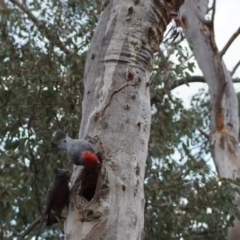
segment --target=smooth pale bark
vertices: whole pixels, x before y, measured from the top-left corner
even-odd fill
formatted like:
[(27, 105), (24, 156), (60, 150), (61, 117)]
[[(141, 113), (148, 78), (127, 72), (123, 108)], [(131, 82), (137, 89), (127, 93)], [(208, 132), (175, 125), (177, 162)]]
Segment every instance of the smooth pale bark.
[[(149, 1), (109, 0), (103, 2), (103, 10), (88, 53), (85, 69), (84, 84), (84, 98), (82, 106), (82, 119), (79, 137), (87, 139), (95, 145), (97, 152), (101, 153), (103, 161), (99, 176), (96, 179), (97, 172), (84, 171), (79, 167), (74, 167), (73, 182), (67, 219), (65, 223), (65, 239), (102, 239), (106, 240), (141, 239), (144, 226), (144, 203), (145, 205), (143, 186), (146, 159), (147, 157), (151, 115), (149, 87), (149, 79), (153, 62), (153, 54), (158, 48), (167, 24), (170, 20), (161, 4), (157, 1)], [(82, 180), (86, 175), (93, 187), (97, 183), (96, 193), (89, 202), (83, 196), (83, 189), (87, 183)], [(165, 18), (160, 19), (164, 14)]]
[[(193, 47), (193, 53), (204, 75), (204, 77), (209, 87), (211, 106), (210, 142), (210, 147), (213, 158), (220, 177), (234, 179), (240, 177), (240, 155), (238, 145), (239, 124), (238, 113), (238, 102), (231, 77), (224, 63), (221, 58), (217, 49), (211, 24), (205, 20), (205, 13), (206, 15), (208, 1), (204, 0), (200, 1), (196, 0), (185, 0), (185, 1), (180, 10), (180, 18), (183, 24), (185, 32)], [(229, 228), (229, 235), (228, 239), (234, 240), (240, 239), (240, 223), (236, 220), (233, 228)]]

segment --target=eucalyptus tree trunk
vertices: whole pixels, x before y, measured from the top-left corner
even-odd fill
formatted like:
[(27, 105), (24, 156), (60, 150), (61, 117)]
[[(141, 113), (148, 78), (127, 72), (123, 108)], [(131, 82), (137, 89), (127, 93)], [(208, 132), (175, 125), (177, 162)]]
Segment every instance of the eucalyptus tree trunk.
[(74, 168), (71, 193), (68, 214), (65, 224), (65, 239), (102, 239), (107, 240), (142, 239), (144, 224), (144, 192), (143, 187), (145, 166), (148, 150), (151, 114), (149, 88), (149, 79), (153, 64), (153, 53), (158, 50), (166, 25), (170, 20), (166, 12), (166, 8), (161, 5), (160, 1), (148, 0), (140, 1), (118, 0), (108, 0), (103, 2), (101, 16), (87, 55), (84, 80), (84, 99), (82, 105), (82, 119), (79, 137), (87, 139), (94, 144), (102, 163), (101, 169), (92, 171), (84, 170), (78, 166)]
[[(209, 87), (211, 106), (211, 114), (210, 135), (209, 139), (211, 152), (213, 158), (220, 177), (234, 179), (240, 177), (240, 156), (238, 144), (239, 125), (238, 112), (238, 101), (234, 90), (232, 78), (227, 70), (225, 65), (221, 58), (215, 42), (213, 27), (211, 23), (205, 20), (205, 16), (207, 9), (208, 1), (206, 0), (199, 1), (195, 0), (185, 0), (185, 1), (180, 10), (180, 16), (185, 32), (193, 47), (193, 52), (200, 67), (204, 75), (204, 77)], [(234, 227), (229, 229), (228, 236), (229, 240), (235, 240), (240, 239), (240, 222), (235, 219)], [(236, 196), (236, 203), (240, 206), (239, 196)]]

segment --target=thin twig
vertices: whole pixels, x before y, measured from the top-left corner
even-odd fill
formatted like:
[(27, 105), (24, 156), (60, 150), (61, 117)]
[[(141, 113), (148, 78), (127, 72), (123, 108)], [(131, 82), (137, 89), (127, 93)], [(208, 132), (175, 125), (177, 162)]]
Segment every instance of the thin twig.
[(172, 207), (174, 206), (168, 203), (164, 203), (160, 205), (152, 203), (147, 203), (154, 207), (162, 208), (163, 207), (168, 207), (172, 206)]
[(24, 239), (26, 235), (27, 235), (41, 222), (42, 218), (40, 215), (35, 221), (30, 224), (28, 228), (20, 233), (18, 237), (18, 240), (20, 240)]
[(44, 220), (43, 222), (43, 218), (42, 218), (39, 225), (39, 228), (36, 235), (35, 240), (38, 240), (38, 236), (39, 237), (41, 233), (42, 227)]
[(240, 65), (240, 60), (235, 66), (232, 71), (231, 74), (231, 76), (233, 76), (237, 69)]
[(58, 226), (61, 232), (64, 234), (63, 226), (61, 225), (63, 225), (61, 221), (56, 214), (55, 217), (56, 218), (58, 222)]
[(209, 140), (209, 134), (205, 133), (202, 129), (198, 128), (198, 131), (205, 137), (206, 137), (207, 140)]
[(214, 27), (214, 21), (216, 9), (216, 0), (213, 0), (212, 8), (211, 6), (212, 12), (211, 21)]
[(180, 186), (189, 185), (187, 184), (192, 183), (192, 180), (191, 180), (187, 182), (183, 182), (167, 186), (163, 187), (156, 188), (149, 191), (152, 192), (162, 190), (169, 189), (170, 188), (174, 188)]
[(52, 33), (46, 26), (44, 22), (45, 21), (39, 21), (26, 7), (16, 0), (10, 0), (10, 1), (21, 9), (29, 18), (35, 25), (38, 29), (49, 41), (50, 42), (54, 45), (55, 45), (61, 49), (64, 53), (69, 54), (71, 53), (59, 39), (59, 37), (52, 34)]
[(226, 52), (233, 42), (238, 36), (240, 33), (240, 26), (237, 30), (230, 38), (220, 53), (221, 58)]

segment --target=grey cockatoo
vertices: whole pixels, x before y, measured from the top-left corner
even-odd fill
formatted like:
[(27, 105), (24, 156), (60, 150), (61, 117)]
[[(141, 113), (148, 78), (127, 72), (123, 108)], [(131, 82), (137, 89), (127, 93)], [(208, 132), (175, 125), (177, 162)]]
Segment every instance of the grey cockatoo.
[(58, 147), (67, 151), (68, 158), (72, 161), (73, 164), (78, 165), (82, 165), (88, 168), (92, 168), (95, 167), (100, 164), (98, 157), (94, 154), (95, 151), (93, 146), (92, 145), (92, 144), (85, 140), (81, 139), (73, 139), (68, 136), (66, 133), (66, 137), (58, 142)]

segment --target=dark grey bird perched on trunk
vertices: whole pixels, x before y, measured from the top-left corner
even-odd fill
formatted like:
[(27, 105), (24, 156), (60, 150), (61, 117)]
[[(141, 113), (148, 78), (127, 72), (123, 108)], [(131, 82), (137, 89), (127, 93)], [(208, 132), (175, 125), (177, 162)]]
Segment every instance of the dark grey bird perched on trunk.
[(54, 168), (53, 171), (55, 175), (54, 180), (50, 186), (47, 192), (45, 213), (48, 217), (47, 221), (46, 226), (50, 226), (53, 224), (58, 222), (61, 218), (61, 214), (64, 207), (67, 204), (69, 196), (69, 188), (68, 184), (70, 179), (70, 172), (67, 170), (58, 168)]
[(98, 157), (93, 153), (95, 152), (94, 148), (91, 143), (85, 140), (81, 139), (73, 139), (68, 136), (66, 133), (66, 137), (58, 142), (58, 147), (67, 151), (68, 158), (72, 161), (73, 164), (78, 165), (82, 165), (88, 168), (92, 168), (98, 166), (100, 163)]

